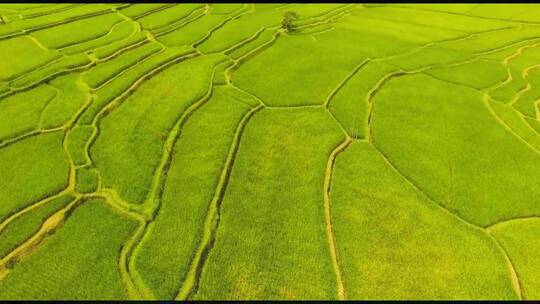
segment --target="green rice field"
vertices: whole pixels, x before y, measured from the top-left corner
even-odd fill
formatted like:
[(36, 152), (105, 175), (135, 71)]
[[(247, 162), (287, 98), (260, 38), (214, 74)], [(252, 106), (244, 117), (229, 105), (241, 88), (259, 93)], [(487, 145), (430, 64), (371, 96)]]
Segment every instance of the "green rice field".
[(194, 3), (98, 4), (2, 4), (0, 11), (0, 300), (394, 300), (454, 299), (493, 300), (540, 299), (540, 4), (204, 4)]

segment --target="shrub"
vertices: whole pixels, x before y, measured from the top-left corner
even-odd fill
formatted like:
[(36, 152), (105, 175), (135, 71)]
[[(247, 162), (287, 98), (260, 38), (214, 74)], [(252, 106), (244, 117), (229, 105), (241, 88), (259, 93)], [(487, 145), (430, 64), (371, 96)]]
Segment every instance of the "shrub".
[(287, 31), (293, 31), (295, 27), (294, 25), (294, 21), (298, 19), (298, 14), (294, 12), (290, 11), (288, 11), (284, 13), (284, 16), (281, 23), (281, 28)]

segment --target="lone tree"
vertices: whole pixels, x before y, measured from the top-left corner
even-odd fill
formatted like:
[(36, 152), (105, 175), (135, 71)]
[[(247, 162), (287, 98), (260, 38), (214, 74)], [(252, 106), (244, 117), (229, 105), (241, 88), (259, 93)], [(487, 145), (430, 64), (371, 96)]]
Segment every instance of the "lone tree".
[(288, 11), (284, 13), (284, 16), (281, 23), (281, 28), (282, 28), (287, 31), (292, 31), (296, 28), (295, 27), (293, 22), (297, 19), (298, 19), (298, 15), (296, 12)]

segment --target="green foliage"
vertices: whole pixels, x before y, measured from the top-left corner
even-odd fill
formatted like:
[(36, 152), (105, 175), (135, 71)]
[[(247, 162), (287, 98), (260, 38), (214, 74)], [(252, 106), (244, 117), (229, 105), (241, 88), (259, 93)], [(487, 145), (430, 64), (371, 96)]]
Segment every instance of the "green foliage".
[(287, 31), (294, 31), (295, 29), (294, 21), (298, 19), (299, 15), (295, 12), (290, 11), (286, 11), (283, 16), (283, 18), (281, 22), (281, 28)]

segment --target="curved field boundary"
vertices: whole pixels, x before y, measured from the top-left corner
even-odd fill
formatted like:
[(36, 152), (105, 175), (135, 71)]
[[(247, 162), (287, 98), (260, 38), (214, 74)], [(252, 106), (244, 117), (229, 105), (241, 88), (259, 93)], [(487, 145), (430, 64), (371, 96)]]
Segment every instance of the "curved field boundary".
[(337, 294), (338, 300), (345, 300), (347, 297), (342, 273), (339, 262), (339, 254), (333, 229), (332, 220), (330, 201), (331, 201), (330, 194), (332, 183), (333, 173), (336, 157), (342, 152), (352, 143), (352, 139), (348, 136), (344, 141), (333, 149), (328, 158), (324, 182), (324, 189), (323, 196), (326, 230), (329, 252), (334, 272), (336, 277), (337, 289)]
[[(189, 23), (191, 19), (189, 18), (198, 18), (202, 17), (202, 15), (204, 15), (205, 8), (203, 7), (195, 7), (185, 15), (176, 20), (172, 20), (168, 23), (161, 26), (157, 28), (150, 29), (146, 29), (154, 35), (158, 35), (161, 31), (166, 31), (171, 28), (175, 28), (174, 29), (182, 27), (186, 22)], [(200, 17), (196, 14), (200, 11), (203, 11)]]
[(532, 221), (536, 221), (540, 220), (540, 215), (533, 215), (531, 216), (518, 217), (514, 218), (508, 219), (498, 222), (495, 223), (485, 227), (488, 231), (495, 228), (497, 226), (501, 226), (507, 224), (518, 222)]
[[(513, 135), (521, 141), (528, 147), (532, 149), (536, 153), (540, 154), (540, 150), (539, 150), (514, 131), (493, 109), (490, 104), (491, 97), (489, 93), (511, 82), (513, 78), (511, 71), (508, 65), (509, 61), (522, 55), (524, 49), (528, 48), (537, 47), (540, 43), (535, 43), (530, 45), (526, 45), (521, 47), (513, 53), (509, 55), (501, 61), (507, 71), (507, 78), (503, 81), (490, 87), (483, 90), (484, 96), (483, 101), (488, 109), (495, 119)], [(529, 68), (534, 68), (540, 65), (532, 65), (522, 71), (521, 75), (525, 76)], [(515, 95), (523, 94), (522, 90)], [(512, 101), (516, 98), (514, 97)]]
[(155, 219), (161, 209), (161, 204), (164, 185), (166, 181), (173, 156), (174, 147), (180, 135), (182, 127), (192, 114), (209, 100), (212, 94), (213, 88), (213, 81), (218, 63), (214, 67), (210, 78), (208, 90), (206, 94), (186, 109), (177, 120), (173, 128), (169, 131), (162, 150), (160, 161), (154, 173), (150, 190), (146, 200), (138, 208), (146, 219), (145, 224), (133, 239), (133, 241), (126, 247), (125, 258), (133, 280), (137, 285), (142, 286), (140, 289), (145, 291), (144, 296), (151, 299), (155, 298), (152, 293), (146, 286), (142, 277), (136, 269), (135, 260), (141, 245), (147, 237), (152, 228)]
[(154, 173), (151, 187), (146, 200), (143, 203), (143, 208), (147, 210), (150, 218), (154, 219), (160, 209), (163, 186), (167, 178), (167, 175), (172, 159), (174, 147), (180, 135), (182, 127), (192, 114), (211, 98), (213, 89), (212, 81), (214, 77), (216, 67), (214, 67), (210, 79), (209, 88), (204, 96), (189, 106), (180, 116), (176, 121), (173, 128), (169, 131), (163, 147), (160, 162)]
[(484, 227), (478, 226), (464, 219), (440, 204), (424, 191), (417, 186), (414, 182), (398, 170), (389, 159), (373, 142), (369, 142), (377, 152), (392, 169), (394, 171), (420, 194), (426, 198), (436, 206), (443, 212), (457, 220), (463, 224), (474, 230), (481, 231), (487, 238), (491, 240), (506, 262), (507, 270), (514, 290), (519, 299), (523, 299), (522, 291), (517, 273), (513, 264), (507, 253), (500, 245), (497, 239), (486, 229)]
[(123, 283), (125, 285), (128, 295), (132, 299), (153, 298), (151, 291), (146, 286), (139, 284), (134, 280), (130, 270), (129, 255), (135, 243), (139, 241), (148, 223), (142, 215), (132, 210), (125, 206), (126, 203), (119, 201), (112, 192), (104, 190), (99, 190), (98, 192), (84, 196), (89, 198), (94, 197), (101, 198), (103, 199), (118, 212), (123, 215), (133, 219), (139, 223), (139, 226), (134, 234), (124, 243), (123, 243), (120, 251), (119, 264), (118, 264)]
[(0, 100), (1, 99), (19, 92), (28, 90), (33, 88), (44, 83), (45, 83), (54, 78), (74, 72), (87, 70), (96, 64), (93, 60), (91, 62), (85, 65), (82, 65), (71, 68), (62, 69), (54, 72), (48, 75), (44, 76), (39, 80), (31, 83), (24, 86), (18, 87), (10, 87), (10, 91), (7, 92), (0, 96)]
[(12, 222), (21, 216), (54, 200), (62, 196), (70, 193), (70, 190), (66, 188), (66, 189), (51, 195), (48, 195), (44, 198), (36, 202), (31, 204), (20, 210), (8, 216), (0, 225), (0, 235), (5, 228)]
[(78, 16), (69, 18), (65, 20), (50, 23), (42, 25), (38, 25), (33, 27), (22, 29), (18, 29), (18, 32), (11, 33), (1, 36), (0, 37), (0, 41), (6, 39), (12, 38), (18, 36), (25, 35), (34, 31), (40, 30), (53, 27), (58, 25), (67, 24), (76, 21), (89, 18), (99, 16), (116, 11), (112, 8), (100, 11), (83, 15)]
[(540, 150), (534, 146), (517, 133), (504, 119), (502, 119), (492, 107), (490, 103), (490, 98), (489, 96), (486, 92), (484, 95), (483, 101), (486, 106), (489, 110), (492, 115), (495, 119), (498, 122), (513, 135), (518, 139), (524, 144), (531, 149), (536, 153), (540, 155)]
[(157, 37), (166, 34), (179, 29), (203, 17), (208, 14), (208, 4), (205, 4), (203, 11), (199, 14), (197, 14), (201, 8), (194, 9), (189, 15), (162, 27), (154, 30), (151, 32)]
[(100, 120), (117, 107), (121, 104), (121, 102), (134, 92), (144, 81), (154, 76), (163, 70), (172, 65), (192, 57), (198, 56), (198, 54), (188, 53), (172, 59), (159, 66), (156, 67), (149, 72), (145, 74), (140, 77), (135, 81), (123, 92), (103, 107), (101, 109), (94, 117), (91, 125), (95, 127), (95, 131), (89, 140), (88, 149), (92, 146), (99, 133), (99, 126)]
[(13, 250), (10, 253), (0, 260), (0, 281), (4, 279), (8, 274), (10, 269), (15, 266), (15, 264), (28, 255), (35, 251), (41, 243), (43, 243), (46, 239), (57, 231), (71, 214), (77, 206), (78, 206), (85, 201), (78, 197), (77, 198), (67, 205), (67, 206), (56, 212), (45, 220), (38, 231), (32, 236)]
[(515, 104), (523, 95), (524, 94), (532, 89), (531, 83), (527, 80), (527, 77), (530, 71), (536, 69), (540, 68), (540, 64), (535, 64), (526, 68), (522, 71), (521, 76), (527, 83), (526, 87), (522, 88), (519, 92), (516, 93), (510, 102), (510, 106), (511, 105), (514, 107)]
[[(133, 43), (120, 48), (111, 53), (107, 56), (102, 58), (98, 58), (95, 54), (93, 54), (94, 51), (99, 50), (99, 47), (92, 51), (92, 56), (96, 56), (95, 61), (99, 63), (108, 61), (127, 51), (131, 50), (151, 41), (147, 38), (145, 38), (139, 41), (136, 41)], [(122, 40), (117, 41), (119, 42), (132, 38), (132, 36), (138, 33), (142, 33), (139, 31), (135, 31), (133, 35)]]
[(464, 13), (453, 12), (447, 11), (439, 11), (431, 9), (422, 8), (414, 7), (404, 7), (402, 6), (398, 8), (405, 9), (429, 11), (444, 14), (449, 14), (462, 16), (479, 19), (484, 19), (500, 21), (511, 23), (524, 24), (540, 24), (540, 22), (524, 21), (512, 20), (496, 18), (483, 16), (468, 15)]
[[(344, 9), (334, 14), (327, 14), (330, 16), (322, 15), (327, 17), (323, 18), (317, 21), (310, 23), (303, 24), (296, 27), (295, 28), (295, 29), (300, 30), (304, 29), (318, 26), (324, 24), (330, 23), (341, 19), (349, 15), (355, 9), (359, 7), (354, 7), (354, 5), (351, 6), (346, 6), (346, 9)], [(348, 8), (351, 7), (350, 9)]]
[[(86, 53), (95, 49), (106, 45), (113, 42), (119, 41), (132, 36), (137, 30), (134, 26), (133, 32), (119, 40), (114, 40), (109, 42), (105, 39), (110, 36), (120, 27), (133, 21), (130, 20), (121, 20), (113, 25), (106, 34), (86, 41), (78, 42), (58, 48), (57, 50), (63, 54), (67, 55), (83, 53)], [(101, 40), (105, 40), (105, 43), (100, 44), (96, 45), (91, 45), (94, 43)], [(90, 44), (90, 47), (86, 46)], [(122, 18), (124, 16), (119, 16)]]
[(246, 114), (240, 122), (236, 130), (233, 141), (230, 147), (228, 155), (220, 176), (214, 195), (209, 207), (204, 226), (204, 234), (200, 244), (191, 261), (189, 269), (177, 294), (176, 300), (186, 300), (196, 293), (200, 282), (202, 272), (209, 254), (215, 244), (217, 231), (219, 227), (221, 211), (221, 206), (229, 180), (231, 171), (233, 166), (240, 143), (242, 134), (248, 122), (256, 113), (264, 108), (264, 105), (259, 105)]
[[(236, 70), (245, 62), (264, 50), (272, 45), (284, 31), (282, 29), (278, 29), (271, 40), (268, 41), (257, 47), (241, 57), (235, 60), (230, 58), (234, 63), (224, 71), (225, 75), (225, 80), (226, 78), (228, 84), (232, 84), (232, 75), (231, 77), (232, 72)], [(254, 36), (250, 37), (250, 41), (257, 38), (260, 33), (265, 30), (264, 26), (262, 29), (257, 32)], [(229, 49), (224, 53), (226, 53), (237, 48), (241, 46), (240, 44)], [(242, 43), (242, 45), (249, 42)]]
[(330, 103), (332, 99), (343, 86), (358, 72), (361, 68), (367, 64), (370, 60), (371, 59), (367, 58), (358, 65), (340, 82), (331, 92), (324, 103), (324, 107), (328, 110)]
[(64, 127), (58, 127), (56, 128), (49, 129), (35, 130), (31, 131), (24, 134), (18, 135), (14, 137), (10, 138), (0, 141), (0, 149), (6, 147), (10, 145), (18, 142), (25, 139), (42, 134), (56, 132), (60, 131), (64, 131)]
[[(101, 82), (95, 87), (91, 87), (91, 91), (96, 91), (104, 87), (111, 82), (118, 78), (125, 73), (129, 71), (137, 65), (151, 59), (151, 58), (156, 56), (162, 53), (166, 49), (162, 46), (159, 46), (162, 48), (152, 53), (147, 54), (143, 54), (136, 62), (136, 63), (120, 70), (115, 72), (111, 77)], [(146, 45), (151, 42), (146, 42), (148, 43), (141, 44), (141, 47), (147, 46)], [(83, 74), (85, 74), (89, 71), (87, 71)]]
[(80, 4), (75, 4), (57, 9), (51, 9), (44, 12), (39, 12), (31, 14), (24, 14), (24, 12), (20, 15), (22, 20), (23, 19), (32, 19), (38, 17), (49, 15), (60, 12), (73, 9), (74, 8), (85, 5), (86, 4), (82, 4), (78, 3)]
[[(391, 162), (383, 152), (376, 147), (372, 141), (371, 131), (372, 103), (372, 99), (374, 96), (382, 87), (386, 82), (395, 77), (411, 74), (421, 73), (427, 70), (436, 67), (434, 66), (428, 66), (412, 71), (404, 71), (402, 70), (390, 73), (380, 79), (378, 83), (370, 90), (366, 97), (366, 101), (370, 107), (369, 109), (368, 130), (368, 136), (367, 140), (392, 168), (405, 180), (424, 196), (437, 205), (441, 210), (457, 219), (463, 223), (474, 229), (480, 230), (487, 235), (488, 238), (491, 239), (494, 244), (506, 261), (507, 267), (513, 288), (520, 299), (523, 297), (519, 277), (507, 252), (501, 246), (496, 238), (484, 227), (478, 226), (467, 221), (438, 203), (408, 178), (403, 175)], [(488, 102), (486, 98), (489, 98), (488, 91), (509, 81), (508, 79), (499, 84), (496, 84), (490, 88), (483, 90), (476, 90), (485, 92), (484, 102)], [(507, 63), (510, 59), (519, 55), (526, 46), (519, 49), (516, 53), (511, 55), (504, 60), (503, 63)], [(505, 127), (530, 147), (532, 147), (514, 132), (504, 123)], [(486, 105), (492, 113), (497, 121), (502, 124), (503, 123), (494, 113), (487, 103)], [(464, 64), (464, 62), (459, 62), (455, 63), (447, 64), (441, 66), (454, 66)], [(441, 65), (436, 66), (440, 67)]]
[[(128, 17), (128, 18), (136, 20), (160, 11), (164, 10), (173, 6), (178, 5), (175, 3), (171, 3), (155, 9), (147, 11), (139, 15), (135, 16)], [(118, 11), (121, 12), (121, 10)]]

